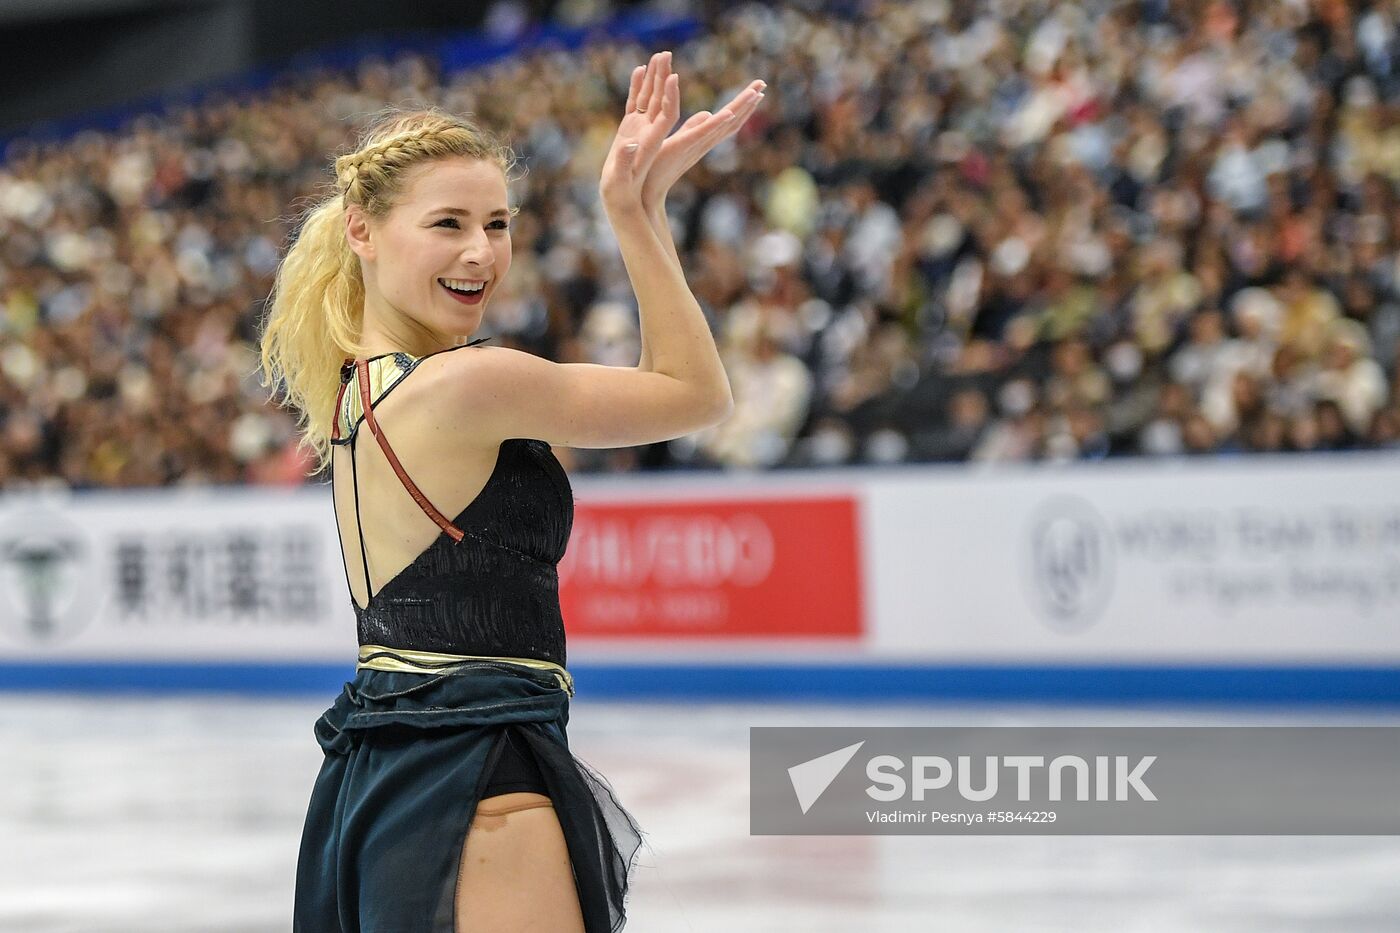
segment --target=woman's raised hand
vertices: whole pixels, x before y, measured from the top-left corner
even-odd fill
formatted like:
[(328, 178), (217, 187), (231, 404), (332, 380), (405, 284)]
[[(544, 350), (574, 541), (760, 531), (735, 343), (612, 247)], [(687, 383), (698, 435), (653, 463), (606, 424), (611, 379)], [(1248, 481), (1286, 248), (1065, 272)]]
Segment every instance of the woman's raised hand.
[(599, 190), (608, 211), (638, 207), (650, 210), (661, 204), (673, 184), (708, 152), (743, 125), (761, 100), (766, 83), (756, 80), (718, 112), (697, 112), (673, 135), (667, 138), (679, 115), (679, 76), (670, 71), (671, 53), (667, 51), (654, 54), (647, 66), (633, 70), (626, 108), (615, 139), (603, 167)]
[[(706, 154), (726, 138), (739, 130), (763, 99), (766, 82), (756, 79), (717, 112), (700, 111), (690, 117), (676, 132), (665, 139), (648, 172), (642, 188), (642, 198), (645, 208), (652, 209), (662, 204), (671, 187)], [(659, 67), (662, 80), (672, 79), (670, 53), (666, 54)], [(634, 71), (633, 86), (638, 84), (639, 76)], [(678, 87), (679, 78), (674, 76)]]

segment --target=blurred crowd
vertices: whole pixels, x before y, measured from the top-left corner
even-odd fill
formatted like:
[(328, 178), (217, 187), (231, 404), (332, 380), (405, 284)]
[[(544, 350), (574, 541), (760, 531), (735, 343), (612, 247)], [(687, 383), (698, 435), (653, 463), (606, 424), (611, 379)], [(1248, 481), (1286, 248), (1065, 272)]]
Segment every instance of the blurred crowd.
[[(999, 462), (1400, 447), (1400, 2), (916, 0), (819, 9), (800, 2), (733, 7), (675, 50), (685, 114), (719, 105), (755, 76), (769, 82), (764, 107), (674, 189), (668, 208), (690, 281), (720, 340), (736, 398), (735, 414), (718, 428), (641, 449), (560, 452), (573, 469), (611, 471), (666, 467), (753, 468), (943, 461)], [(256, 335), (275, 264), (305, 200), (326, 191), (329, 157), (349, 145), (362, 121), (386, 104), (430, 103), (471, 114), (507, 137), (529, 171), (515, 188), (514, 264), (477, 335), (559, 360), (635, 365), (639, 352), (636, 303), (597, 199), (597, 181), (633, 67), (653, 50), (617, 40), (572, 51), (545, 49), (451, 75), (423, 56), (364, 60), (354, 71), (301, 70), (256, 93), (206, 96), (199, 104), (136, 118), (120, 133), (85, 132), (60, 143), (12, 142), (0, 168), (0, 484), (55, 483), (71, 487), (304, 482), (291, 415), (268, 404), (257, 374)], [(524, 28), (514, 6), (499, 3), (488, 21), (497, 31)]]

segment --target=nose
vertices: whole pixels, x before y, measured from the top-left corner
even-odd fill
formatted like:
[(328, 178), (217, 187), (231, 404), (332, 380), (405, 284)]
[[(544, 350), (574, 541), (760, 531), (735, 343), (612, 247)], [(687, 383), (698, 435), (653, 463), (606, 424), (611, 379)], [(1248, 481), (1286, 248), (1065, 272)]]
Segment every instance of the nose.
[(475, 271), (482, 272), (488, 272), (493, 263), (493, 251), (486, 231), (478, 228), (474, 233), (468, 236), (459, 256), (463, 265), (469, 268), (475, 267)]

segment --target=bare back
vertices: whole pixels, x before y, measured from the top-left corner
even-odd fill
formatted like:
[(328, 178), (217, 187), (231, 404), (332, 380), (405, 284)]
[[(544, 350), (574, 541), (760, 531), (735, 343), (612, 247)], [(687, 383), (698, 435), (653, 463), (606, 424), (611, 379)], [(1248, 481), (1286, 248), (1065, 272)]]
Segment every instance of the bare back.
[[(345, 384), (339, 402), (356, 401), (346, 393), (358, 393), (360, 405), (350, 404), (345, 414), (371, 412), (376, 443), (345, 443), (339, 438), (332, 451), (334, 506), (351, 595), (356, 606), (363, 610), (388, 582), (396, 578), (434, 543), (445, 530), (415, 500), (410, 485), (444, 515), (458, 515), (481, 494), (500, 461), (501, 440), (485, 439), (462, 427), (445, 425), (439, 392), (426, 374), (409, 379), (424, 361), (401, 354), (380, 354), (371, 363), (393, 356), (387, 373), (367, 365), (362, 386), (358, 369), (344, 371)], [(348, 572), (356, 553), (361, 554), (359, 575)], [(479, 351), (465, 347), (453, 347), (458, 356)], [(358, 428), (349, 431), (358, 441)]]
[[(369, 570), (369, 583), (375, 594), (396, 577), (443, 533), (439, 525), (420, 509), (379, 446), (367, 437), (352, 446), (335, 446), (332, 456), (335, 511), (350, 589), (356, 605), (365, 609), (373, 593), (365, 592), (366, 582), (361, 562), (361, 531)], [(477, 497), (494, 470), (500, 451), (500, 442), (484, 445), (464, 431), (447, 431), (434, 421), (433, 407), (422, 403), (424, 381), (407, 378), (373, 409), (401, 464), (422, 492), (444, 515), (456, 515)], [(355, 456), (353, 483), (349, 459)], [(356, 483), (358, 487), (358, 523), (356, 519)]]

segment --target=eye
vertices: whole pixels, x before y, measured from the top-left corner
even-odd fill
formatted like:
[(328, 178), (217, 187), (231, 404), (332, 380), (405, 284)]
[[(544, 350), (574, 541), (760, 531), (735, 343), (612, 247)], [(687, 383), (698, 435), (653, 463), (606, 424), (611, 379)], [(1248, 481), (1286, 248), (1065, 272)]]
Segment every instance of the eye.
[(456, 229), (460, 226), (456, 218), (448, 217), (435, 223), (433, 226), (437, 227), (441, 227), (445, 225), (450, 225), (451, 228)]
[(492, 229), (505, 230), (510, 229), (507, 221), (503, 220), (496, 220), (491, 225)]

